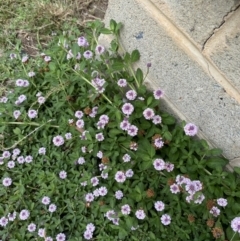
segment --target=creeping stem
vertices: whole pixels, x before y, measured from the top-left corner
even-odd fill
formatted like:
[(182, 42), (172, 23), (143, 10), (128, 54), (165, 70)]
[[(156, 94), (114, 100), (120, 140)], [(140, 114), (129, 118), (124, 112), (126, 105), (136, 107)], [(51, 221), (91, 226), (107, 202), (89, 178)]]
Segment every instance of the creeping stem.
[[(36, 123), (32, 122), (34, 123), (18, 122), (4, 122), (1, 124), (26, 124), (35, 126), (39, 126), (36, 128), (28, 134), (21, 139), (11, 146), (6, 148), (4, 147), (1, 148), (4, 150), (9, 150), (16, 147), (17, 145), (30, 136), (44, 126), (48, 124), (47, 123), (54, 121), (55, 120), (50, 120), (45, 123), (41, 124)], [(55, 127), (58, 128), (59, 126), (50, 125), (51, 127)]]

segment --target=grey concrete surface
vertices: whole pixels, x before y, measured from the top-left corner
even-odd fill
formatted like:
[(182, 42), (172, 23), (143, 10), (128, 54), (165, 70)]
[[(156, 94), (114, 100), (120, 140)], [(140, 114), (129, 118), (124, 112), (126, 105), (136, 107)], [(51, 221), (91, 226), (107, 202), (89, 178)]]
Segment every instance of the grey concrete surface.
[(195, 123), (200, 129), (210, 143), (224, 150), (224, 155), (230, 159), (240, 157), (240, 105), (226, 93), (222, 87), (207, 73), (200, 67), (198, 63), (189, 57), (157, 22), (152, 19), (150, 14), (144, 11), (139, 5), (137, 0), (128, 0), (124, 1), (110, 0), (108, 9), (105, 17), (105, 21), (108, 26), (110, 19), (114, 19), (118, 22), (122, 22), (124, 26), (121, 32), (121, 40), (127, 51), (138, 49), (141, 54), (141, 59), (137, 65), (146, 71), (146, 64), (152, 62), (152, 67), (150, 71), (149, 80), (147, 84), (149, 88), (154, 89), (159, 87), (164, 90), (167, 98), (165, 102), (169, 101), (174, 104), (175, 108), (179, 114), (186, 117), (187, 121)]
[(211, 58), (214, 63), (225, 75), (232, 83), (238, 90), (240, 93), (240, 8), (238, 8), (235, 13), (231, 16), (221, 28), (221, 30), (215, 33), (213, 37), (209, 40), (205, 47), (204, 53)]
[(206, 40), (212, 35), (214, 30), (218, 28), (223, 22), (225, 17), (234, 9), (240, 4), (240, 0), (219, 0), (215, 1), (211, 0), (174, 0), (151, 0), (166, 15), (179, 26), (179, 28), (187, 34), (197, 43), (200, 48), (202, 48)]

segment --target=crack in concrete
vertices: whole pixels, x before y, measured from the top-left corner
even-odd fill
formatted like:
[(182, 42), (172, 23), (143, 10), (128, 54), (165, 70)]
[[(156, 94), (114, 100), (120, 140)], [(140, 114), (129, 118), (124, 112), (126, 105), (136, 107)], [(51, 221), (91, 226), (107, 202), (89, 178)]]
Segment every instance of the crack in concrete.
[(231, 14), (237, 10), (239, 7), (240, 9), (240, 3), (237, 5), (232, 9), (224, 16), (222, 21), (219, 26), (215, 27), (212, 31), (212, 32), (208, 38), (207, 38), (203, 44), (202, 49), (203, 52), (205, 48), (205, 46), (208, 42), (214, 35), (217, 31), (219, 31), (222, 26), (226, 23), (226, 21), (230, 14)]

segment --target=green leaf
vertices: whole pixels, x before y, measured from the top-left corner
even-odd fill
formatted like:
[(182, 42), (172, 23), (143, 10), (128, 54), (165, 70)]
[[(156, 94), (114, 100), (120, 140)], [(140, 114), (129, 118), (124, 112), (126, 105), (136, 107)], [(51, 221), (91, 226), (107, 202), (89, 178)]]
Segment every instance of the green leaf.
[(56, 64), (54, 62), (50, 62), (49, 64), (49, 68), (51, 71), (55, 71), (56, 69)]
[(147, 106), (148, 106), (152, 103), (153, 97), (151, 95), (149, 98), (148, 96), (147, 102)]
[(222, 170), (222, 168), (226, 166), (229, 162), (227, 159), (217, 157), (213, 157), (213, 158), (207, 160), (207, 161), (206, 165), (211, 168), (214, 169)]
[(110, 22), (110, 28), (113, 32), (116, 28), (117, 24), (115, 20), (111, 19)]
[(140, 58), (140, 54), (138, 50), (134, 50), (131, 54), (131, 61), (132, 63), (138, 61)]
[(19, 135), (21, 134), (21, 129), (17, 127), (13, 130), (14, 134)]
[(112, 31), (106, 28), (102, 28), (101, 30), (100, 28), (100, 32), (103, 34), (112, 34)]
[(138, 68), (136, 72), (136, 77), (139, 83), (142, 84), (143, 80), (143, 74), (142, 70)]
[(235, 167), (233, 168), (236, 173), (240, 175), (240, 167)]
[(112, 64), (112, 70), (115, 71), (119, 71), (123, 70), (125, 65), (124, 66), (124, 62), (116, 61)]
[(175, 121), (175, 118), (165, 113), (161, 115), (162, 119), (162, 123), (167, 125), (171, 125), (175, 123), (176, 119)]
[(216, 148), (209, 150), (207, 153), (207, 155), (212, 156), (220, 156), (222, 154), (222, 150), (217, 148)]

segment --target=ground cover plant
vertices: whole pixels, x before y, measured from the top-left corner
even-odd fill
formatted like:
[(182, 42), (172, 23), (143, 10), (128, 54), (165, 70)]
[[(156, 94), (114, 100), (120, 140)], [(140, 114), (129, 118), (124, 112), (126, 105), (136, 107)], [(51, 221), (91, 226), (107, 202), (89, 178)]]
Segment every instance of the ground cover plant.
[[(207, 241), (214, 240), (240, 240), (240, 211), (239, 168), (234, 168), (234, 172), (227, 172), (224, 168), (229, 161), (222, 157), (220, 149), (210, 149), (206, 141), (195, 139), (198, 129), (193, 123), (185, 123), (177, 124), (174, 118), (160, 109), (161, 99), (165, 97), (163, 90), (148, 91), (143, 84), (146, 74), (151, 70), (151, 64), (146, 62), (146, 70), (133, 69), (132, 64), (140, 59), (140, 54), (136, 49), (131, 53), (119, 54), (119, 32), (122, 25), (112, 20), (109, 29), (105, 28), (101, 22), (90, 22), (84, 33), (74, 28), (55, 38), (43, 52), (34, 58), (22, 54), (19, 46), (8, 55), (1, 91), (0, 108), (1, 157), (0, 162), (1, 181), (0, 186), (0, 237), (2, 241), (29, 240), (61, 241), (100, 240), (170, 240), (174, 241), (187, 240)], [(98, 44), (99, 33), (114, 35), (109, 50)]]

